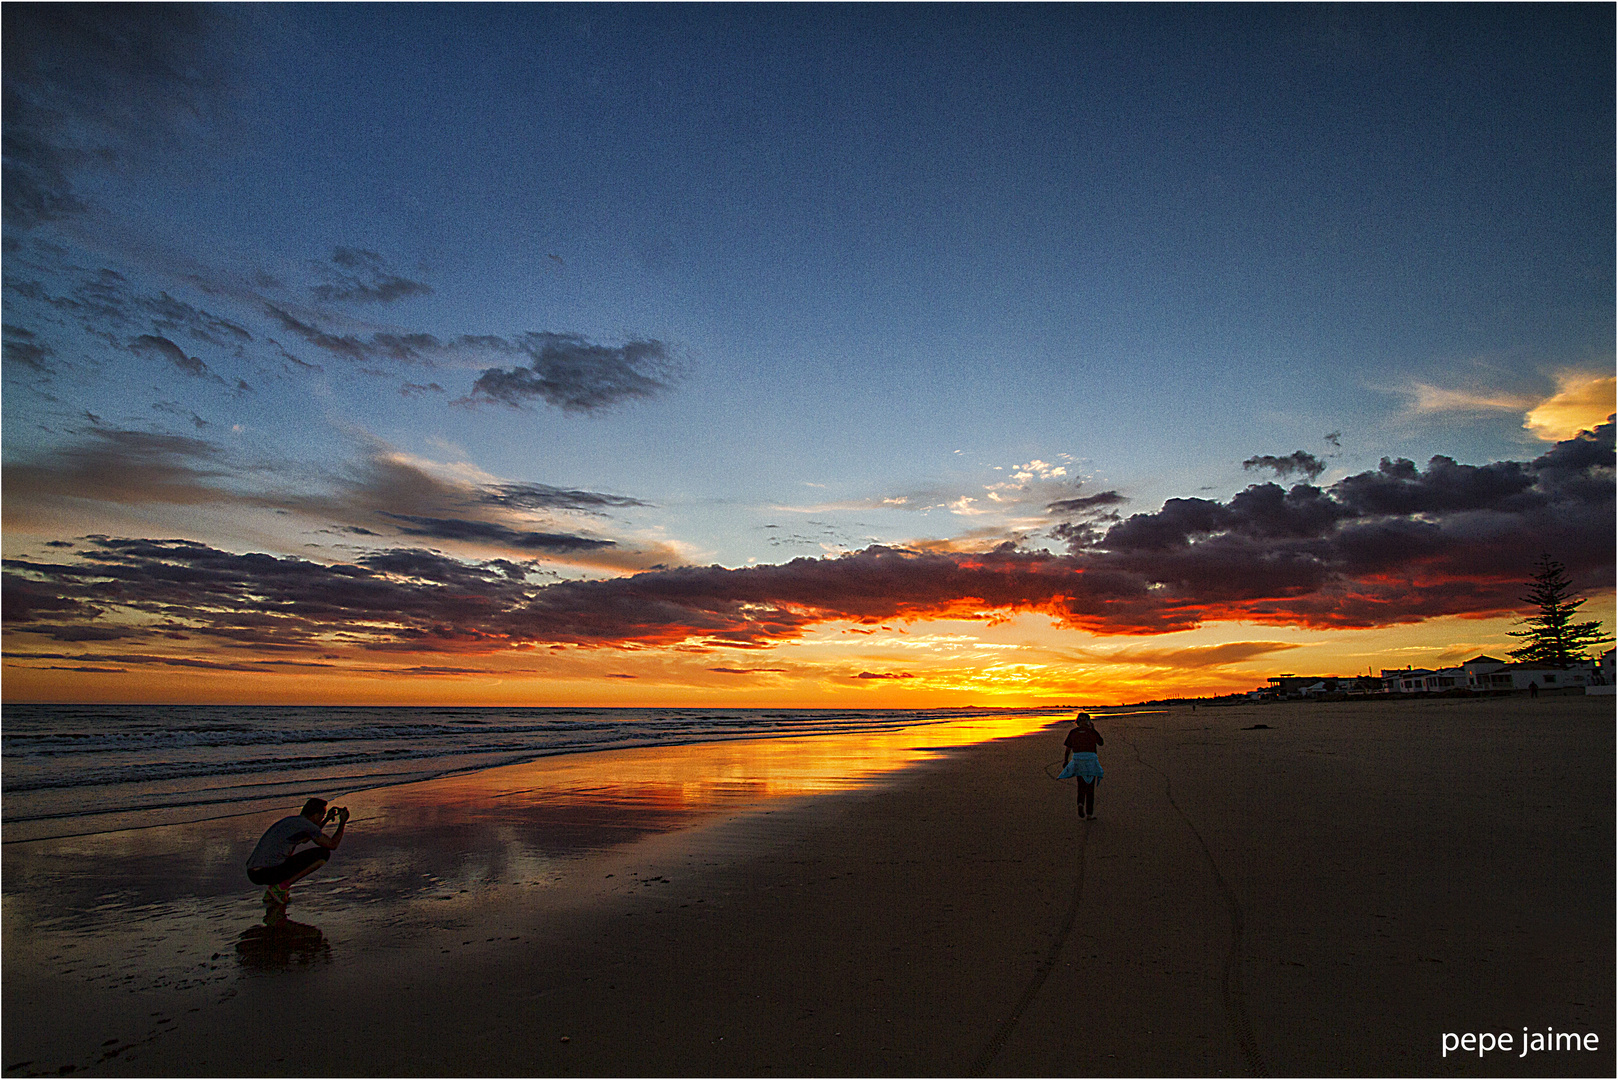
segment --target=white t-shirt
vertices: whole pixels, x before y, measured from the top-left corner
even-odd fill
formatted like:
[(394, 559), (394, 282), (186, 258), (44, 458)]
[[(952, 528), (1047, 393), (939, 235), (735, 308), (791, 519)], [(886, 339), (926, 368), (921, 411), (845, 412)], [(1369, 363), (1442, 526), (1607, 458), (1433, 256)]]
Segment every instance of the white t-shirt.
[(302, 843), (323, 834), (319, 825), (300, 815), (280, 819), (265, 832), (246, 864), (247, 870), (263, 869), (280, 865), (290, 859), (295, 849)]

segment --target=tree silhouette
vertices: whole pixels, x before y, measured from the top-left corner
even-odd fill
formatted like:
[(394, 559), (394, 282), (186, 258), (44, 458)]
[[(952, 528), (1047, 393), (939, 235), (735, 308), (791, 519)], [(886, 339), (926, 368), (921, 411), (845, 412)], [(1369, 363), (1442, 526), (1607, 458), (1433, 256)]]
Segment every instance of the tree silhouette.
[(1573, 585), (1566, 579), (1564, 565), (1543, 554), (1522, 602), (1537, 605), (1538, 613), (1518, 620), (1522, 630), (1508, 631), (1508, 635), (1526, 640), (1523, 646), (1510, 652), (1510, 656), (1519, 661), (1564, 668), (1587, 659), (1586, 649), (1614, 640), (1604, 635), (1599, 621), (1575, 623), (1572, 618), (1587, 599), (1572, 597)]

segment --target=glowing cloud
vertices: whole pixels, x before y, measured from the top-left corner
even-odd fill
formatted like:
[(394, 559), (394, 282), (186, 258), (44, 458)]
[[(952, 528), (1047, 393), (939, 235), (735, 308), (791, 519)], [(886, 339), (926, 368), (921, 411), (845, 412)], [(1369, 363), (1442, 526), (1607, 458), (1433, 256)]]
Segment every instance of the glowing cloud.
[(1554, 395), (1535, 406), (1527, 413), (1523, 427), (1542, 440), (1553, 442), (1569, 438), (1578, 432), (1593, 427), (1615, 412), (1615, 399), (1618, 395), (1618, 376), (1564, 370), (1557, 375), (1558, 390)]
[(1452, 412), (1472, 413), (1526, 410), (1534, 405), (1535, 399), (1529, 396), (1486, 391), (1480, 392), (1434, 386), (1417, 382), (1404, 391), (1411, 399), (1409, 409), (1416, 414)]

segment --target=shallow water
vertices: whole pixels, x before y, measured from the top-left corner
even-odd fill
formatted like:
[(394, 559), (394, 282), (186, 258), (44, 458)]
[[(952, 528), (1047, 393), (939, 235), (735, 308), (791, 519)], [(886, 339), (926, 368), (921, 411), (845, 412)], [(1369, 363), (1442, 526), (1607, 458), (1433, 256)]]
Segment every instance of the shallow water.
[(6, 705), (0, 730), (1, 798), (7, 841), (189, 821), (239, 812), (265, 812), (312, 795), (325, 796), (559, 755), (647, 746), (672, 746), (719, 740), (886, 731), (994, 714), (983, 710), (579, 709), (36, 705)]
[[(3, 854), (3, 942), (8, 975), (66, 978), (111, 991), (227, 989), (230, 980), (332, 963), (354, 950), (381, 947), (457, 926), (472, 903), (514, 890), (537, 901), (576, 887), (583, 859), (730, 814), (875, 782), (956, 747), (1039, 729), (1053, 720), (1048, 713), (975, 712), (949, 720), (860, 717), (862, 730), (827, 735), (737, 739), (560, 755), (414, 782), (362, 788), (339, 798), (353, 813), (344, 842), (329, 865), (294, 887), (293, 926), (266, 932), (260, 895), (241, 867), (264, 827), (298, 808), (295, 800), (257, 810), (259, 796), (196, 820), (33, 839), (15, 839), (8, 819)], [(105, 817), (71, 819), (80, 827)]]

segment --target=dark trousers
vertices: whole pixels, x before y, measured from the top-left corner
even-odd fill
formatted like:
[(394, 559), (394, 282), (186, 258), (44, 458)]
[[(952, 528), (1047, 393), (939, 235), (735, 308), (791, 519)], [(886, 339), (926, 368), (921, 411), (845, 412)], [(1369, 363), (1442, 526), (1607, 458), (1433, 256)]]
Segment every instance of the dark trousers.
[(330, 858), (331, 852), (327, 849), (316, 846), (296, 853), (285, 862), (273, 867), (254, 869), (249, 869), (247, 873), (249, 880), (256, 884), (270, 886), (277, 885), (296, 875), (309, 866), (322, 864)]
[(1094, 815), (1095, 793), (1096, 781), (1086, 781), (1080, 776), (1077, 780), (1078, 788), (1077, 798), (1079, 812), (1085, 816)]

